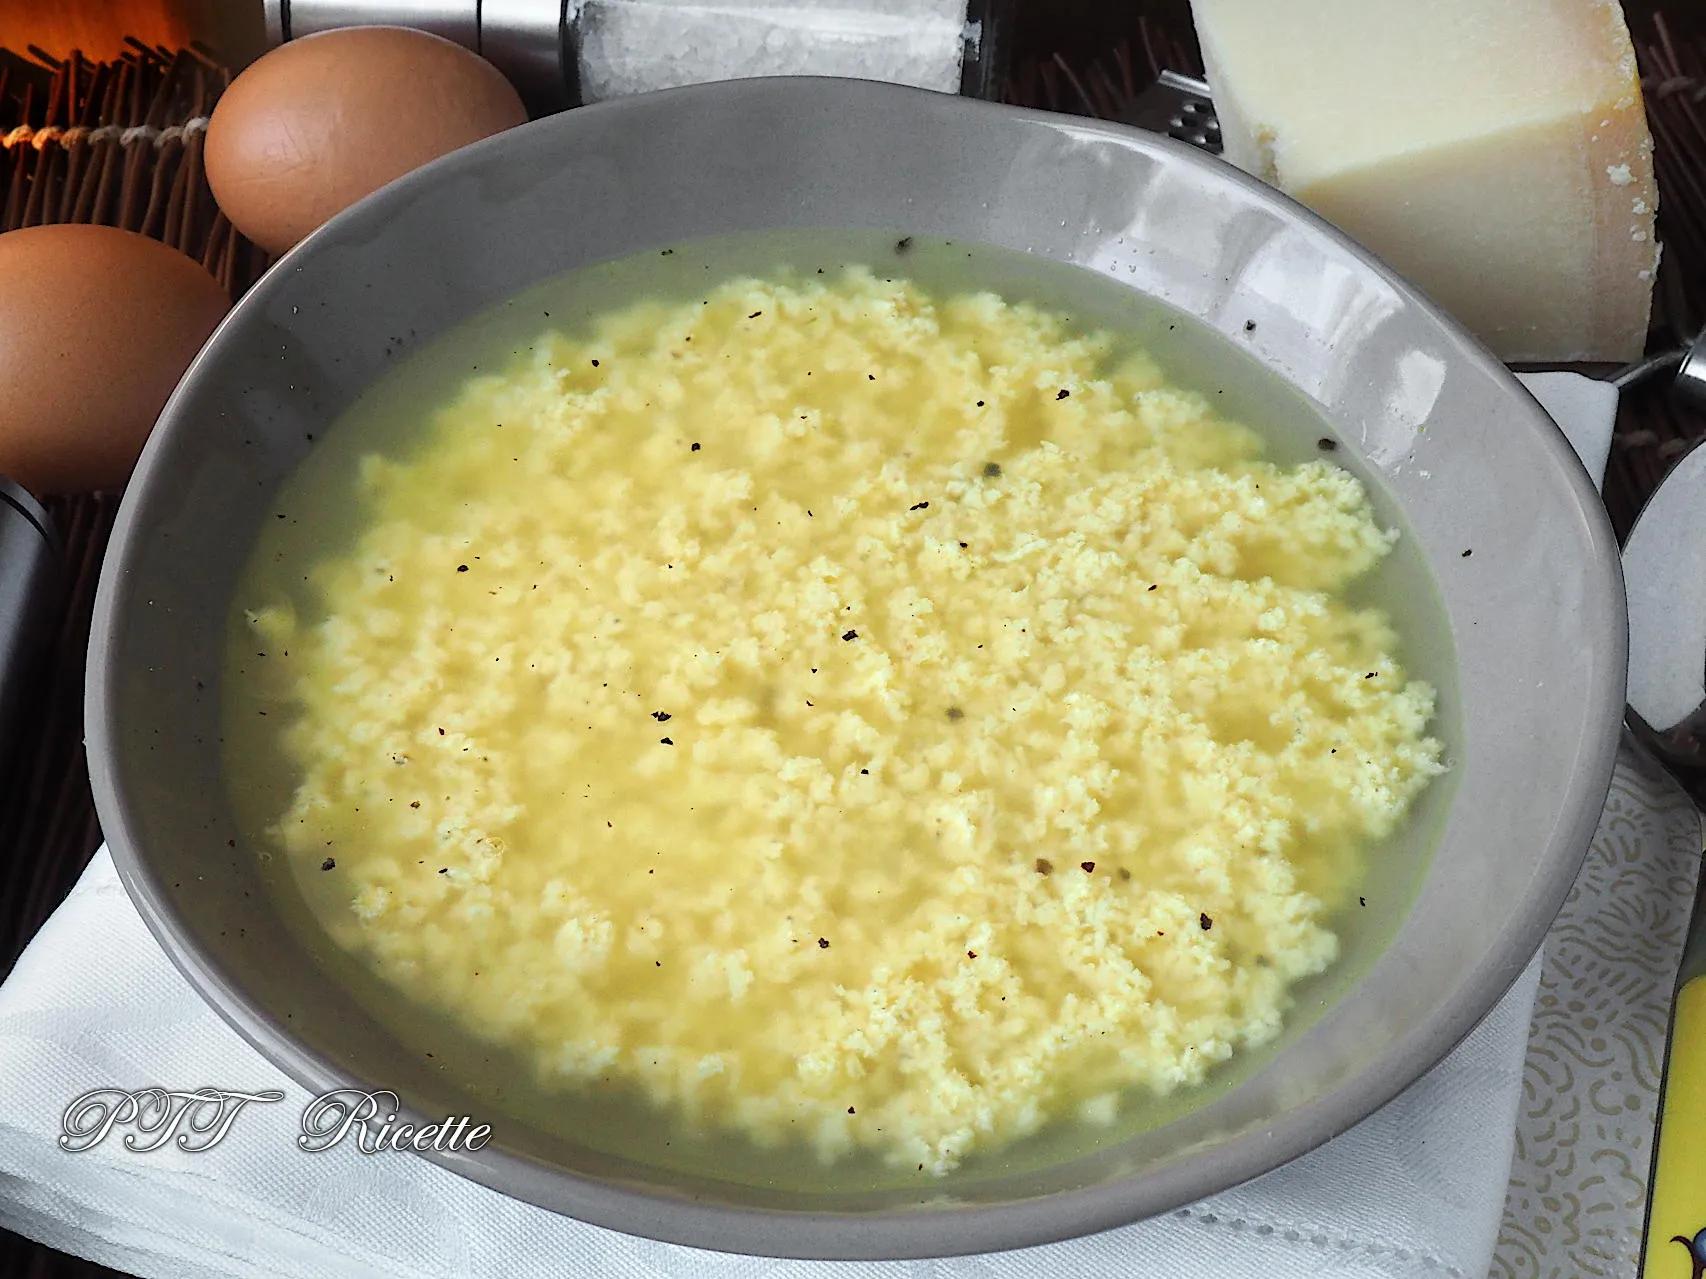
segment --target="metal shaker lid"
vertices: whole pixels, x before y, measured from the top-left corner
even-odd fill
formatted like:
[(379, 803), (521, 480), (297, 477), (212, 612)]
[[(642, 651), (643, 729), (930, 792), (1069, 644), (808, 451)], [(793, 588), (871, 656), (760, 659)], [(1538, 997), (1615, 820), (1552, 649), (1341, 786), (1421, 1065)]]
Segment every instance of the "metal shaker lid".
[(536, 116), (565, 109), (579, 102), (578, 61), (574, 48), (571, 0), (479, 0), (479, 52), (508, 77)]
[(544, 114), (574, 105), (578, 100), (578, 71), (573, 49), (571, 0), (265, 0), (268, 37), (272, 45), (335, 28), (368, 25), (391, 25), (419, 29), (447, 38), (485, 57), (509, 79), (534, 114)]
[(479, 0), (266, 0), (266, 17), (269, 40), (276, 44), (334, 28), (369, 25), (403, 26), (428, 31), (479, 52)]

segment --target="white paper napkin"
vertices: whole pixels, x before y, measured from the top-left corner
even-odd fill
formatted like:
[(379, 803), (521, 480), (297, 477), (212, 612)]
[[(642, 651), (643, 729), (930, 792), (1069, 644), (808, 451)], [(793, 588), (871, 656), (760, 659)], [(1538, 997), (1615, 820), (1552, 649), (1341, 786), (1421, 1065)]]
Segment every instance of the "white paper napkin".
[[(725, 1256), (632, 1238), (519, 1204), (408, 1154), (361, 1155), (346, 1143), (322, 1154), (304, 1154), (293, 1144), (308, 1095), (261, 1059), (194, 994), (146, 932), (103, 850), (0, 988), (0, 1224), (61, 1249), (159, 1279), (402, 1275), (414, 1279), (531, 1279), (535, 1276), (854, 1279), (1165, 1275), (1186, 1279), (1283, 1279), (1288, 1276), (1480, 1276), (1491, 1254), (1511, 1153), (1519, 1083), (1537, 965), (1454, 1056), (1395, 1102), (1323, 1149), (1261, 1180), (1171, 1216), (1082, 1240), (996, 1255), (932, 1262), (808, 1263)], [(84, 1153), (67, 1154), (54, 1145), (66, 1103), (91, 1088), (149, 1086), (285, 1091), (285, 1102), (245, 1109), (221, 1144), (203, 1153), (126, 1151), (115, 1136)]]
[[(530, 1279), (535, 1276), (851, 1279), (1030, 1279), (1034, 1277), (1166, 1275), (1178, 1279), (1381, 1279), (1425, 1275), (1481, 1278), (1492, 1256), (1509, 1168), (1538, 960), (1463, 1046), (1397, 1100), (1325, 1147), (1257, 1181), (1162, 1218), (1085, 1239), (1000, 1254), (923, 1262), (813, 1263), (726, 1256), (628, 1237), (519, 1204), (407, 1154), (362, 1155), (346, 1144), (322, 1154), (302, 1154), (293, 1142), (308, 1096), (247, 1047), (194, 994), (146, 932), (102, 851), (0, 988), (0, 1226), (139, 1275), (189, 1279), (219, 1276), (398, 1276), (407, 1279)], [(95, 1087), (283, 1090), (283, 1103), (250, 1107), (212, 1150), (132, 1152), (113, 1139), (77, 1155), (57, 1148), (61, 1114), (71, 1099)], [(1574, 375), (1545, 375), (1535, 391), (1565, 426), (1595, 474), (1603, 469), (1613, 398)]]

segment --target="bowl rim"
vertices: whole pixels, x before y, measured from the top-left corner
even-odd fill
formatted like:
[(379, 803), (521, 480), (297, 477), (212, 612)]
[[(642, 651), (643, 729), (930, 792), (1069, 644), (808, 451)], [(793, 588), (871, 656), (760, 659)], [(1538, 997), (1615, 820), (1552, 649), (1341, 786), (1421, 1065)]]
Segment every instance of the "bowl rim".
[[(187, 388), (219, 358), (242, 314), (260, 308), (296, 262), (389, 202), (482, 164), (520, 133), (579, 128), (671, 98), (687, 111), (698, 103), (756, 92), (909, 96), (927, 113), (974, 113), (1108, 137), (1231, 181), (1287, 219), (1331, 240), (1451, 340), (1454, 348), (1541, 423), (1535, 442), (1563, 463), (1568, 493), (1587, 528), (1590, 576), (1597, 576), (1622, 622), (1597, 639), (1594, 678), (1574, 693), (1605, 727), (1582, 742), (1572, 769), (1569, 808), (1551, 828), (1532, 886), (1478, 966), (1408, 1038), (1407, 1051), (1389, 1051), (1327, 1091), (1285, 1111), (1265, 1130), (1235, 1138), (1179, 1165), (1036, 1198), (999, 1204), (955, 1204), (873, 1212), (787, 1211), (709, 1202), (656, 1187), (644, 1188), (584, 1175), (508, 1150), (420, 1153), (449, 1170), (510, 1197), (593, 1224), (660, 1241), (734, 1253), (801, 1259), (906, 1259), (1002, 1251), (1091, 1234), (1160, 1215), (1270, 1172), (1318, 1148), (1391, 1101), (1445, 1058), (1495, 1007), (1527, 967), (1576, 878), (1609, 790), (1621, 732), (1629, 636), (1620, 555), (1603, 502), (1564, 433), (1509, 369), (1414, 286), (1323, 218), (1249, 175), (1180, 142), (1125, 125), (871, 81), (837, 77), (779, 76), (703, 83), (600, 102), (528, 123), (432, 161), (341, 212), (275, 263), (218, 325), (160, 413), (162, 427), (181, 415)], [(245, 992), (222, 963), (201, 949), (141, 846), (116, 762), (117, 669), (107, 657), (133, 592), (128, 567), (140, 537), (136, 502), (126, 499), (118, 513), (96, 593), (85, 683), (85, 727), (93, 795), (119, 878), (151, 933), (202, 999), (265, 1059), (311, 1093), (364, 1086), (351, 1072), (304, 1044)], [(143, 450), (127, 493), (141, 492), (155, 466), (164, 430), (156, 430)], [(404, 1104), (400, 1117), (428, 1122)]]

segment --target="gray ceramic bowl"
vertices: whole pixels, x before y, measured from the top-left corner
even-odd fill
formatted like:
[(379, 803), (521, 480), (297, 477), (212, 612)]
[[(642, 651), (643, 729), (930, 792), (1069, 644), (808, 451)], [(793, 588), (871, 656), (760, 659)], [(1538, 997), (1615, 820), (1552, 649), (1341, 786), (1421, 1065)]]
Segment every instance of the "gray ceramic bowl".
[(216, 744), (222, 630), (235, 576), (275, 488), (311, 446), (305, 439), (386, 368), (401, 315), (415, 344), (548, 274), (645, 248), (752, 228), (873, 227), (1008, 246), (1098, 271), (1204, 321), (1318, 404), (1342, 440), (1346, 463), (1378, 476), (1403, 512), (1440, 586), (1459, 665), (1461, 716), (1454, 789), (1440, 789), (1442, 835), (1414, 902), (1350, 989), (1283, 1043), (1259, 1073), (1160, 1130), (1090, 1147), (1039, 1170), (996, 1172), (941, 1196), (892, 1192), (822, 1194), (679, 1177), (510, 1126), (482, 1152), (441, 1157), (442, 1164), (510, 1195), (622, 1230), (718, 1249), (799, 1256), (892, 1257), (1000, 1249), (1113, 1227), (1201, 1197), (1281, 1165), (1365, 1117), (1438, 1061), (1495, 1003), (1530, 959), (1575, 875), (1607, 790), (1624, 694), (1626, 610), (1613, 540), (1596, 494), (1561, 433), (1502, 366), (1383, 266), (1311, 215), (1225, 165), (1179, 145), (1129, 129), (859, 81), (785, 79), (706, 85), (588, 107), (480, 143), (393, 184), (331, 222), (269, 272), (216, 332), (164, 411), (121, 510), (97, 600), (88, 683), (88, 739), (98, 808), (122, 877), (150, 928), (196, 988), (259, 1051), (308, 1088), (391, 1087), (419, 1114), (467, 1113), (471, 1106), (375, 1025), (268, 907), (250, 847), (231, 847)]

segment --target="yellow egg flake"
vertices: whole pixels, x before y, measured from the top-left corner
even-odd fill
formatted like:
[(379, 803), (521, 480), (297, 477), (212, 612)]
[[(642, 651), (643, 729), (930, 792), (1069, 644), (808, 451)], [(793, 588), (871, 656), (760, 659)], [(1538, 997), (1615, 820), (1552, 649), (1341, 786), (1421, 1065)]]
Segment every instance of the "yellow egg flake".
[(1431, 689), (1405, 677), (1388, 620), (1343, 597), (1393, 546), (1355, 478), (1325, 460), (1287, 468), (1264, 461), (1259, 438), (1100, 336), (986, 293), (940, 298), (853, 269), (839, 276), (733, 281), (686, 305), (644, 304), (610, 316), (581, 338), (550, 334), (508, 372), (471, 380), (410, 455), (365, 463), (360, 534), (313, 570), (303, 623), (271, 607), (252, 614), (257, 636), (291, 636), (278, 740), (301, 776), (269, 842), (343, 891), (325, 924), (414, 995), (531, 1057), (547, 1083), (636, 1085), (662, 1106), (772, 1142), (807, 1141), (827, 1159), (861, 1147), (930, 1174), (1059, 1119), (1114, 1123), (1125, 1089), (1169, 1093), (1278, 1031), (1292, 984), (1334, 960), (1329, 911), (1353, 899), (1367, 848), (1392, 831), (1439, 765)]

